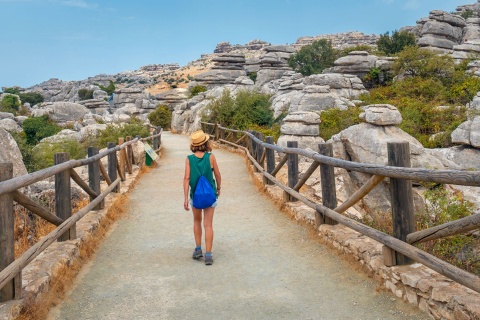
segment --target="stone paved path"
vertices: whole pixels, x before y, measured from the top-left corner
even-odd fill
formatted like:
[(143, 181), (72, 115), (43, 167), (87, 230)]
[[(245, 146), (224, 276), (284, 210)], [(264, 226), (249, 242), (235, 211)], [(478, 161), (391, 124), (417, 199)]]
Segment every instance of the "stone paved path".
[(214, 220), (215, 238), (213, 252), (215, 260), (213, 266), (205, 266), (203, 262), (191, 260), (191, 253), (194, 246), (191, 213), (183, 211), (183, 195), (182, 186), (185, 157), (188, 153), (188, 137), (166, 133), (162, 139), (165, 148), (159, 166), (143, 177), (131, 192), (127, 217), (119, 222), (101, 246), (90, 265), (83, 269), (74, 288), (65, 301), (50, 314), (49, 319), (279, 319), (428, 319), (428, 317), (388, 293), (376, 291), (376, 283), (350, 266), (337, 256), (336, 252), (324, 247), (307, 236), (305, 229), (281, 213), (267, 197), (259, 193), (253, 184), (241, 156), (222, 150), (214, 150), (223, 178), (222, 193)]

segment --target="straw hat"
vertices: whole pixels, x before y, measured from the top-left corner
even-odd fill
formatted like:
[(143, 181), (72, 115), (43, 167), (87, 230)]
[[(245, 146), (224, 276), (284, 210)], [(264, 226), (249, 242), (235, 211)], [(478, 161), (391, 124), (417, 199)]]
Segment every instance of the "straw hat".
[(192, 146), (199, 146), (207, 142), (210, 138), (211, 137), (207, 134), (206, 134), (201, 130), (194, 132), (190, 137), (190, 142)]

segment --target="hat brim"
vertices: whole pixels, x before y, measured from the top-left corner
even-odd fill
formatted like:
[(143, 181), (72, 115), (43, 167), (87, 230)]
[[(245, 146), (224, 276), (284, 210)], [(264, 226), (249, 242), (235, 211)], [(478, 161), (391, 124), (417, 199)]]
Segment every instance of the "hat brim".
[(192, 146), (198, 146), (202, 145), (207, 142), (210, 138), (211, 137), (207, 134), (205, 134), (205, 138), (200, 142), (194, 143), (192, 141)]

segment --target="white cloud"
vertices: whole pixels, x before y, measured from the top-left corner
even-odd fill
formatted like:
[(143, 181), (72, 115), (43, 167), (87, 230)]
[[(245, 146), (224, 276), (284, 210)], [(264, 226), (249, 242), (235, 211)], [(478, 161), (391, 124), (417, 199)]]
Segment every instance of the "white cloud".
[(420, 7), (420, 3), (419, 0), (409, 0), (405, 3), (404, 8), (404, 9), (409, 10), (415, 10), (419, 8)]

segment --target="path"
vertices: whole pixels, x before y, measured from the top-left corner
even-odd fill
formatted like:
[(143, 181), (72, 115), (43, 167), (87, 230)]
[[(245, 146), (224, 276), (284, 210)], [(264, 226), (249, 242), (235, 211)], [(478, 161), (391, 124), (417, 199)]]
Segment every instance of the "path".
[(158, 167), (142, 177), (130, 194), (130, 205), (127, 217), (119, 222), (101, 246), (90, 265), (80, 275), (76, 285), (63, 304), (51, 312), (50, 319), (281, 319), (428, 319), (428, 317), (386, 292), (376, 292), (376, 283), (354, 269), (338, 257), (338, 253), (322, 246), (307, 236), (305, 229), (280, 212), (273, 203), (253, 186), (242, 156), (222, 150), (215, 150), (223, 179), (221, 196), (214, 220), (215, 238), (213, 252), (215, 261), (212, 266), (205, 266), (203, 261), (195, 261), (190, 257), (194, 246), (191, 213), (183, 211), (183, 193), (182, 189), (184, 162), (188, 151), (188, 137), (163, 133), (164, 154)]

